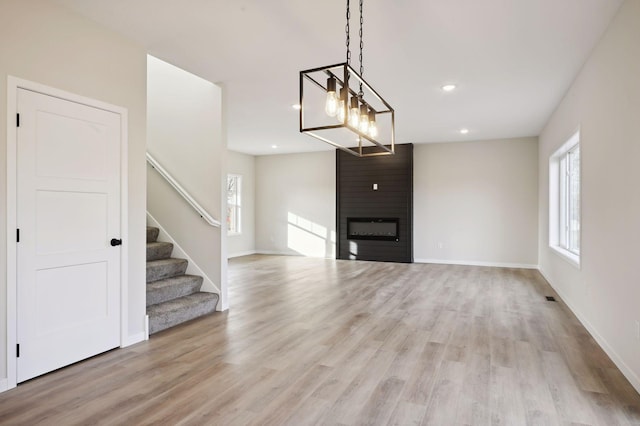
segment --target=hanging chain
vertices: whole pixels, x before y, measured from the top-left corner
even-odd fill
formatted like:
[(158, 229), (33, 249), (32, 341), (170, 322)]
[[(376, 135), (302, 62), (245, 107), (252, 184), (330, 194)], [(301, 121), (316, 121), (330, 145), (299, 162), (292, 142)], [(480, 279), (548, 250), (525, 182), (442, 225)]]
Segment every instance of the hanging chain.
[(350, 40), (350, 7), (350, 2), (351, 1), (347, 0), (346, 21), (345, 32), (346, 30), (346, 42), (347, 52), (346, 56), (347, 64), (349, 64), (350, 66), (351, 61)]
[[(363, 0), (360, 0), (359, 3), (360, 22), (359, 37), (360, 41), (359, 50), (360, 76), (363, 79), (364, 66), (363, 68)], [(359, 96), (362, 100), (363, 94), (363, 85), (360, 81)]]
[[(360, 68), (359, 69), (360, 77), (363, 77), (364, 70), (363, 61), (363, 0), (359, 0), (359, 61)], [(350, 0), (347, 0), (346, 21), (345, 31), (346, 33), (346, 43), (347, 51), (346, 56), (347, 64), (350, 65), (351, 63), (350, 38)], [(363, 90), (363, 85), (360, 81), (358, 96), (362, 99), (364, 95)]]

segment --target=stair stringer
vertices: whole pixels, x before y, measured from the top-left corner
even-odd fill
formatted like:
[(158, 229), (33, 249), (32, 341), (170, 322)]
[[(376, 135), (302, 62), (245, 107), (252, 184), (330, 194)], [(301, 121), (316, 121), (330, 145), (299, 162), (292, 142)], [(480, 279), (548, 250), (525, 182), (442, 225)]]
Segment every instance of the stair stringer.
[(175, 240), (171, 236), (149, 212), (147, 212), (147, 222), (148, 226), (157, 227), (159, 230), (158, 240), (173, 243), (173, 248), (172, 257), (186, 259), (188, 263), (186, 274), (193, 275), (198, 275), (203, 277), (203, 283), (200, 291), (205, 292), (218, 294), (218, 301), (216, 307), (216, 311), (221, 311), (220, 297), (221, 293), (220, 289), (215, 284), (202, 270)]

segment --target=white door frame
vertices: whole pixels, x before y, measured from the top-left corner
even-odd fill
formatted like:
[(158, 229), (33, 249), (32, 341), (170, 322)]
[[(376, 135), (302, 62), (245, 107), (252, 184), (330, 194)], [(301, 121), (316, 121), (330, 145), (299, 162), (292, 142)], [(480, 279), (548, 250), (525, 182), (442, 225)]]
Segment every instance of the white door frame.
[(121, 264), (120, 283), (121, 287), (120, 314), (120, 347), (128, 346), (128, 264), (128, 128), (128, 109), (81, 96), (33, 82), (17, 78), (12, 76), (8, 76), (7, 92), (7, 202), (6, 207), (7, 227), (6, 231), (7, 241), (7, 256), (6, 263), (7, 267), (6, 324), (6, 338), (7, 382), (4, 387), (0, 382), (0, 392), (17, 386), (17, 359), (16, 355), (17, 333), (17, 249), (16, 240), (17, 218), (17, 136), (16, 125), (18, 89), (23, 89), (119, 114), (121, 118), (121, 157), (120, 161), (121, 171), (121, 181), (120, 185), (121, 197), (121, 230), (120, 234), (123, 241), (120, 252)]

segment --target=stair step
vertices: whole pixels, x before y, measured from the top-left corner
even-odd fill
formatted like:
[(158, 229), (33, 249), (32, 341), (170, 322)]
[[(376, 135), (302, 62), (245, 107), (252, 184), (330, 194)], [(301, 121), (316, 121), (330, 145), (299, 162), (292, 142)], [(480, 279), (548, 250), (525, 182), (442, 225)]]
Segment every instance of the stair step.
[(149, 317), (149, 333), (152, 334), (204, 315), (214, 312), (218, 299), (218, 295), (213, 293), (198, 292), (193, 294), (150, 306), (146, 309)]
[(148, 261), (146, 265), (146, 279), (147, 283), (184, 274), (188, 265), (188, 261), (184, 259), (169, 258), (167, 259)]
[(166, 242), (157, 242), (153, 242), (147, 243), (146, 252), (147, 261), (151, 261), (155, 260), (166, 259), (170, 257), (173, 249), (173, 244)]
[(182, 297), (199, 292), (202, 285), (203, 279), (201, 276), (187, 275), (183, 275), (156, 281), (147, 284), (146, 297), (146, 305), (149, 306), (165, 302), (174, 299)]
[(157, 240), (159, 232), (159, 228), (147, 226), (147, 243), (158, 241)]

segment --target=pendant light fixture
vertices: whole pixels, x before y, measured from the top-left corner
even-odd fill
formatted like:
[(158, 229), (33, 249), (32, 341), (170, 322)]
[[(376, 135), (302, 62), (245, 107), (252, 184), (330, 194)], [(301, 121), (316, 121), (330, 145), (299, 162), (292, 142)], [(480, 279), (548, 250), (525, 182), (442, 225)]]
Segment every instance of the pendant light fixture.
[(300, 131), (356, 156), (364, 157), (395, 154), (395, 110), (363, 79), (363, 0), (359, 0), (360, 27), (359, 32), (359, 74), (351, 66), (350, 33), (350, 1), (346, 0), (346, 62), (307, 70), (300, 72)]

